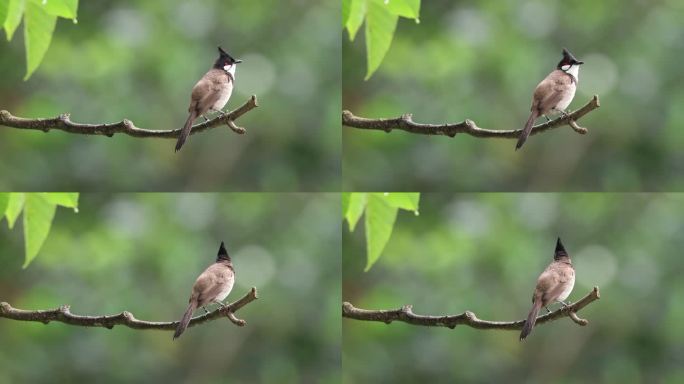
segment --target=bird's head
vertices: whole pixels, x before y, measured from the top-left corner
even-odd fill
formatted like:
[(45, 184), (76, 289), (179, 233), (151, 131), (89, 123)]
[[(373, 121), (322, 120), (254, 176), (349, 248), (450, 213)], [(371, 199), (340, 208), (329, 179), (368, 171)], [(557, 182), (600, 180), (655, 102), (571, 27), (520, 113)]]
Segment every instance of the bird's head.
[(243, 61), (239, 59), (235, 59), (225, 51), (219, 46), (218, 48), (219, 56), (214, 65), (214, 68), (221, 69), (228, 71), (233, 68), (237, 64)]
[(581, 65), (585, 63), (576, 59), (572, 53), (565, 48), (563, 48), (562, 53), (563, 56), (561, 60), (557, 65), (557, 69), (559, 69), (567, 72), (573, 65)]

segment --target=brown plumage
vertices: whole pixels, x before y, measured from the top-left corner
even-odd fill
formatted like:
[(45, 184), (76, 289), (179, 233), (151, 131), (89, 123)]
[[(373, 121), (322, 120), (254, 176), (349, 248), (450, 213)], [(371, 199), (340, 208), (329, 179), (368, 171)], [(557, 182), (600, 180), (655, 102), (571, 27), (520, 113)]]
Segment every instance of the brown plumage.
[(537, 283), (533, 296), (533, 306), (529, 313), (520, 335), (520, 341), (524, 340), (531, 332), (536, 322), (536, 319), (541, 308), (556, 302), (563, 302), (569, 295), (574, 287), (575, 277), (575, 273), (569, 256), (565, 250), (560, 238), (558, 238), (554, 255), (554, 260), (544, 271), (539, 277)]
[(189, 304), (177, 327), (173, 337), (174, 340), (179, 337), (186, 329), (192, 317), (193, 312), (198, 308), (214, 303), (224, 306), (222, 302), (228, 295), (232, 289), (234, 283), (235, 275), (231, 259), (226, 250), (223, 241), (219, 249), (216, 262), (209, 266), (196, 280), (193, 286)]
[(544, 116), (552, 112), (558, 112), (563, 113), (569, 105), (574, 97), (578, 79), (578, 68), (583, 62), (576, 60), (572, 54), (563, 48), (563, 59), (557, 64), (557, 69), (553, 71), (543, 80), (536, 86), (533, 96), (530, 115), (522, 131), (516, 144), (516, 150), (522, 147), (530, 134), (535, 120), (540, 116)]
[(233, 91), (233, 84), (235, 80), (235, 66), (242, 60), (235, 60), (219, 47), (219, 51), (220, 55), (212, 67), (195, 85), (192, 90), (190, 105), (188, 109), (189, 115), (179, 135), (175, 149), (175, 151), (179, 151), (189, 136), (191, 132), (193, 122), (197, 117), (202, 116), (208, 112), (217, 112), (222, 113), (222, 109), (227, 103)]

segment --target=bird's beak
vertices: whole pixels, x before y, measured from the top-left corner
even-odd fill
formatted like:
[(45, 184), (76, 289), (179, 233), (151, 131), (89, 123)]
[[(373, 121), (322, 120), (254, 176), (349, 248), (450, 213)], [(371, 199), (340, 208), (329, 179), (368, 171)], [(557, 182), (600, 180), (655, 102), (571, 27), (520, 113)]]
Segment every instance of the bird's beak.
[(577, 61), (576, 64), (581, 65), (585, 63), (582, 61)]
[(235, 59), (234, 62), (235, 64), (240, 63), (242, 63), (242, 60), (238, 59)]

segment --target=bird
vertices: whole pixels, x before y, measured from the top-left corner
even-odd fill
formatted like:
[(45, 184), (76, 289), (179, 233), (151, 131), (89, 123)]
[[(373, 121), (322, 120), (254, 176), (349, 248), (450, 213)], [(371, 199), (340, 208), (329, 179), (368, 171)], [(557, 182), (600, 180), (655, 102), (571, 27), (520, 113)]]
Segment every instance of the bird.
[(533, 305), (530, 311), (520, 334), (520, 341), (523, 341), (531, 332), (534, 326), (541, 307), (545, 307), (550, 312), (547, 306), (555, 302), (559, 302), (566, 306), (570, 304), (564, 302), (568, 297), (573, 289), (575, 281), (575, 272), (570, 257), (566, 251), (559, 236), (557, 240), (554, 256), (554, 260), (544, 271), (538, 278), (532, 301)]
[(550, 73), (547, 77), (538, 84), (534, 91), (530, 115), (518, 139), (516, 146), (516, 151), (522, 147), (530, 134), (534, 122), (539, 116), (544, 116), (549, 120), (547, 114), (553, 112), (557, 112), (564, 116), (567, 114), (566, 109), (573, 99), (576, 91), (578, 81), (579, 67), (585, 62), (577, 60), (565, 47), (562, 51), (563, 57), (557, 65), (555, 70)]
[(175, 149), (176, 152), (180, 150), (190, 134), (193, 121), (201, 116), (208, 120), (204, 114), (208, 112), (217, 112), (222, 115), (225, 113), (222, 110), (227, 103), (232, 94), (236, 73), (236, 65), (243, 60), (235, 59), (219, 46), (218, 48), (219, 56), (211, 68), (194, 86), (192, 90), (190, 105), (188, 109), (189, 115), (178, 137)]
[(216, 261), (204, 270), (196, 280), (192, 288), (192, 292), (189, 300), (189, 304), (176, 329), (173, 338), (175, 340), (185, 331), (192, 317), (193, 312), (198, 308), (203, 308), (206, 313), (209, 313), (205, 306), (212, 303), (215, 303), (222, 307), (226, 306), (221, 302), (228, 296), (233, 287), (235, 279), (235, 273), (231, 259), (222, 240), (218, 251)]

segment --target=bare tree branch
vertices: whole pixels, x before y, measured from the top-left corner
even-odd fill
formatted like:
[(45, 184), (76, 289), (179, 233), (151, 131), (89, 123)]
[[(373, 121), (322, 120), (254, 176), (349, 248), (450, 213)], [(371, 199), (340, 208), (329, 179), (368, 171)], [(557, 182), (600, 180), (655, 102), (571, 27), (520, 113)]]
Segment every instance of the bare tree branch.
[[(435, 135), (445, 135), (453, 138), (458, 132), (481, 138), (504, 138), (517, 139), (523, 129), (509, 130), (491, 130), (478, 127), (474, 121), (467, 119), (463, 122), (452, 124), (423, 124), (413, 122), (411, 114), (405, 114), (397, 118), (381, 119), (370, 119), (357, 116), (345, 109), (342, 113), (342, 124), (347, 127), (370, 130), (381, 130), (389, 133), (394, 129), (403, 130), (414, 134)], [(570, 126), (574, 131), (580, 134), (587, 134), (587, 129), (577, 125), (577, 120), (600, 106), (598, 95), (594, 95), (590, 101), (578, 110), (545, 123), (534, 126), (530, 134), (533, 135), (566, 125)]]
[[(70, 114), (65, 113), (53, 118), (38, 118), (34, 119), (17, 117), (5, 110), (0, 110), (0, 126), (31, 130), (40, 130), (46, 132), (54, 129), (76, 134), (91, 135), (101, 135), (112, 137), (116, 132), (139, 138), (169, 138), (176, 139), (182, 129), (164, 130), (150, 130), (136, 127), (133, 122), (127, 119), (115, 123), (93, 124), (76, 123), (70, 120)], [(192, 127), (191, 134), (202, 132), (219, 126), (226, 125), (235, 133), (242, 134), (246, 132), (244, 128), (237, 126), (234, 121), (258, 106), (256, 95), (252, 95), (243, 105), (236, 109), (205, 122), (197, 124)]]
[[(509, 322), (481, 320), (473, 312), (467, 311), (458, 315), (430, 316), (413, 314), (411, 305), (406, 305), (396, 310), (367, 310), (354, 307), (350, 302), (344, 302), (342, 306), (342, 316), (348, 318), (358, 320), (383, 322), (389, 324), (393, 321), (399, 321), (414, 325), (425, 326), (454, 328), (458, 325), (465, 325), (477, 329), (489, 330), (493, 329), (502, 330), (521, 330), (526, 320), (520, 320)], [(576, 313), (594, 301), (600, 298), (598, 287), (594, 287), (590, 293), (577, 302), (537, 318), (536, 324), (542, 324), (565, 317), (569, 317), (577, 324), (583, 326), (588, 324), (587, 320), (578, 317)]]
[[(136, 319), (133, 314), (127, 311), (114, 315), (94, 316), (86, 316), (71, 314), (69, 305), (63, 305), (55, 309), (34, 311), (17, 309), (5, 302), (0, 302), (0, 317), (16, 320), (40, 322), (47, 324), (52, 321), (62, 322), (71, 325), (89, 327), (102, 327), (111, 329), (116, 325), (122, 325), (133, 329), (146, 330), (152, 329), (157, 330), (175, 330), (179, 321), (167, 322), (150, 322)], [(203, 315), (195, 317), (189, 322), (189, 327), (225, 317), (238, 326), (244, 326), (246, 322), (235, 317), (234, 313), (246, 305), (258, 298), (256, 288), (253, 287), (247, 294), (240, 299), (230, 304)]]

